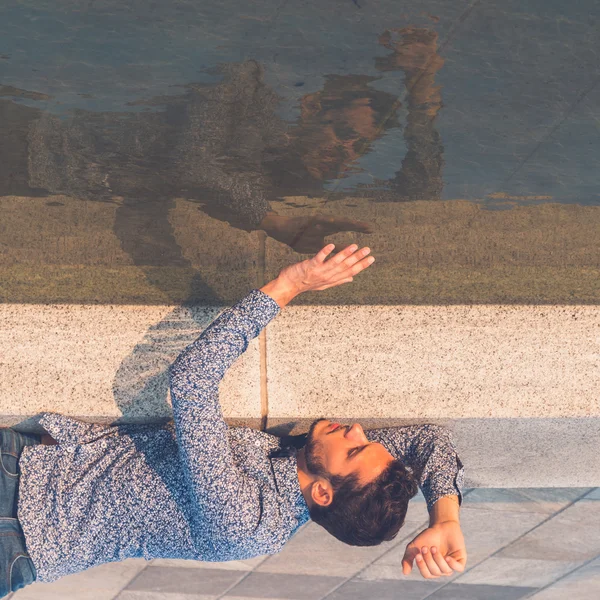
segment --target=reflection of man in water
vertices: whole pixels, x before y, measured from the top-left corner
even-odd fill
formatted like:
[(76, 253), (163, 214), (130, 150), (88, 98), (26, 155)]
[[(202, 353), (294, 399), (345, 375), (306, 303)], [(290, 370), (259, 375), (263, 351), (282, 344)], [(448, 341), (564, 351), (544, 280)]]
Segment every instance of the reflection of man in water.
[(296, 249), (308, 252), (308, 247), (321, 244), (325, 235), (344, 230), (370, 231), (368, 224), (337, 217), (315, 217), (264, 219), (270, 209), (271, 185), (264, 166), (274, 156), (285, 150), (287, 139), (285, 124), (273, 114), (279, 99), (263, 82), (263, 68), (252, 60), (242, 63), (224, 65), (219, 68), (223, 81), (215, 85), (189, 84), (184, 95), (157, 98), (141, 103), (163, 107), (159, 112), (131, 113), (90, 113), (79, 110), (65, 122), (50, 114), (43, 114), (29, 125), (29, 154), (27, 167), (30, 186), (89, 200), (111, 201), (115, 197), (122, 197), (122, 203), (117, 212), (115, 230), (124, 248), (138, 264), (180, 264), (181, 257), (168, 223), (168, 212), (174, 198), (184, 197), (201, 201), (205, 212), (246, 230), (261, 229), (284, 242), (302, 228), (306, 235)]
[[(301, 115), (295, 126), (290, 129), (291, 146), (270, 166), (270, 173), (277, 195), (298, 195), (323, 193), (323, 183), (328, 180), (341, 178), (353, 170), (357, 160), (371, 149), (372, 143), (392, 128), (400, 126), (396, 114), (402, 103), (394, 95), (371, 88), (369, 84), (378, 78), (356, 75), (328, 75), (323, 90), (303, 97), (301, 105)], [(440, 87), (434, 85), (435, 74), (444, 65), (444, 59), (437, 54), (437, 33), (423, 28), (408, 27), (401, 29), (386, 30), (380, 37), (380, 44), (394, 52), (386, 57), (376, 59), (376, 68), (381, 71), (402, 71), (407, 92), (408, 113), (404, 136), (408, 150), (400, 169), (390, 182), (391, 194), (376, 194), (386, 201), (437, 200), (441, 198), (442, 186), (443, 148), (440, 137), (434, 126), (434, 121), (442, 105)], [(265, 222), (277, 222), (278, 216), (271, 211), (265, 218)], [(303, 232), (291, 239), (293, 248), (296, 240), (302, 241)]]
[(443, 149), (440, 136), (434, 126), (434, 120), (443, 105), (441, 99), (441, 86), (434, 86), (435, 75), (444, 64), (444, 59), (437, 54), (437, 32), (415, 27), (387, 30), (380, 37), (380, 44), (393, 51), (392, 55), (376, 59), (376, 67), (382, 71), (391, 71), (402, 70), (405, 75), (404, 83), (407, 90), (408, 111), (407, 122), (404, 133), (408, 151), (402, 162), (402, 167), (393, 180), (392, 185), (394, 192), (404, 199), (411, 200), (428, 199), (440, 199), (443, 186), (442, 176), (443, 158)]
[[(267, 199), (285, 194), (322, 193), (324, 181), (344, 176), (385, 130), (397, 126), (396, 112), (401, 103), (391, 94), (372, 89), (368, 85), (373, 78), (362, 76), (328, 76), (323, 90), (303, 97), (300, 120), (290, 129), (275, 115), (278, 98), (263, 82), (263, 69), (254, 61), (220, 66), (223, 81), (215, 85), (189, 84), (184, 95), (156, 98), (139, 104), (159, 106), (159, 112), (131, 113), (92, 113), (78, 110), (67, 121), (23, 107), (23, 112), (30, 111), (27, 157), (18, 153), (11, 160), (24, 162), (10, 166), (12, 172), (27, 170), (29, 186), (84, 199), (110, 201), (116, 196), (124, 198), (117, 212), (115, 230), (124, 248), (138, 265), (173, 265), (185, 263), (171, 230), (167, 215), (176, 196), (202, 201), (205, 212), (246, 230), (263, 229), (271, 236), (303, 252), (313, 252), (324, 243), (324, 236), (340, 231), (371, 232), (370, 224), (334, 216), (319, 215), (296, 217), (277, 215)], [(437, 34), (422, 29), (408, 28), (384, 33), (379, 41), (394, 52), (388, 57), (375, 59), (378, 70), (404, 70), (409, 112), (405, 133), (409, 151), (392, 183), (393, 192), (386, 200), (439, 198), (441, 190), (442, 147), (432, 122), (441, 105), (439, 89), (433, 86), (433, 76), (444, 62), (436, 53)]]
[[(339, 178), (352, 169), (355, 161), (370, 150), (373, 141), (380, 137), (379, 124), (385, 120), (385, 128), (399, 127), (394, 108), (396, 97), (391, 94), (371, 88), (369, 84), (378, 78), (358, 75), (328, 75), (321, 91), (304, 96), (301, 102), (301, 115), (298, 121), (289, 131), (291, 142), (289, 148), (270, 168), (270, 174), (279, 195), (292, 194), (322, 193), (325, 181)], [(386, 121), (390, 108), (393, 112)]]

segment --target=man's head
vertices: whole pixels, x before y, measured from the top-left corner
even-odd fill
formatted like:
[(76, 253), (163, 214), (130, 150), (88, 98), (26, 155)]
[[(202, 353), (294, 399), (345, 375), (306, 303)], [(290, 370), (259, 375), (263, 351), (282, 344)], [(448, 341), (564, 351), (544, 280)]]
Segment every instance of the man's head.
[(303, 492), (308, 502), (311, 518), (340, 540), (350, 545), (369, 546), (393, 539), (404, 522), (409, 499), (417, 493), (417, 483), (400, 461), (396, 460), (381, 444), (369, 441), (360, 425), (344, 426), (320, 418), (311, 425), (306, 444), (299, 456), (299, 468)]

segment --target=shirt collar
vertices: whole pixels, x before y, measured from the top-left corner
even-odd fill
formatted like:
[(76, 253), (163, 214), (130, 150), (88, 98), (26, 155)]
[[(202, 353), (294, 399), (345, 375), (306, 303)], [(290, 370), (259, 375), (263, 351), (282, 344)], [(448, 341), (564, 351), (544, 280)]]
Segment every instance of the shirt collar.
[(309, 511), (301, 489), (298, 478), (297, 465), (297, 448), (288, 448), (285, 456), (274, 456), (270, 458), (274, 475), (276, 487), (280, 495), (291, 503), (293, 515), (298, 521), (298, 526), (309, 520)]

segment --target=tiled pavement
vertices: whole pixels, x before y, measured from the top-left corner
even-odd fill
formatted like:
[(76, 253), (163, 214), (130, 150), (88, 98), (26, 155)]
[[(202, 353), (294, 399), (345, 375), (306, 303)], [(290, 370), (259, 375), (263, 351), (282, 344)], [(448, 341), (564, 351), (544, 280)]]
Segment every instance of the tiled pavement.
[(103, 565), (49, 584), (36, 583), (12, 595), (12, 600), (140, 600), (247, 600), (268, 598), (272, 600), (397, 600), (514, 600), (528, 597), (534, 600), (595, 599), (600, 598), (600, 489), (559, 488), (555, 489), (476, 489), (467, 491), (461, 514), (469, 555), (467, 572), (451, 577), (427, 582), (416, 571), (408, 577), (401, 575), (401, 560), (405, 546), (427, 521), (427, 511), (421, 495), (412, 501), (405, 526), (397, 540), (372, 548), (347, 547), (313, 523), (306, 524), (278, 555), (231, 563), (200, 563), (192, 561), (131, 559), (123, 562)]

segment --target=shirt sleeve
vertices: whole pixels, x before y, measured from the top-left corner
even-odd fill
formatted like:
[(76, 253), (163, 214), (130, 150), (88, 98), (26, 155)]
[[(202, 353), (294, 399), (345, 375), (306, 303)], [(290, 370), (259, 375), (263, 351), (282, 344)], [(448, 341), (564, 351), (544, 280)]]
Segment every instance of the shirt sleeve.
[(234, 306), (224, 311), (198, 338), (181, 353), (169, 369), (171, 397), (176, 434), (185, 477), (203, 528), (208, 528), (212, 539), (234, 539), (239, 535), (246, 535), (259, 525), (261, 511), (261, 495), (258, 482), (241, 471), (235, 462), (229, 442), (227, 425), (224, 420), (219, 402), (218, 387), (226, 371), (246, 349), (249, 343), (280, 311), (279, 305), (270, 296), (255, 288)]
[(395, 458), (401, 460), (405, 466), (411, 470), (417, 481), (427, 503), (428, 511), (442, 496), (457, 495), (462, 505), (462, 490), (464, 479), (464, 467), (457, 453), (450, 431), (444, 427), (429, 424), (422, 425), (371, 430), (366, 432), (368, 439), (382, 443)]
[(73, 445), (90, 443), (104, 437), (117, 435), (119, 427), (86, 422), (68, 416), (52, 412), (46, 411), (41, 413), (38, 422), (57, 442), (60, 445)]

